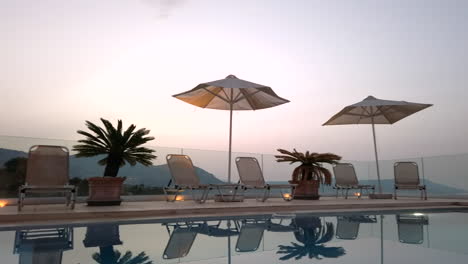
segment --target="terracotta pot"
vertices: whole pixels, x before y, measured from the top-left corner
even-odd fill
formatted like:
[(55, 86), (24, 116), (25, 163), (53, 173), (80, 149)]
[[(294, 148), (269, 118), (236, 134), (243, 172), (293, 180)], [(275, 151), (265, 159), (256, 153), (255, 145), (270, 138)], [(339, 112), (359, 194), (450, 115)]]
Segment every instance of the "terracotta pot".
[(121, 205), (121, 201), (120, 194), (121, 196), (123, 182), (126, 178), (118, 177), (94, 177), (88, 179), (89, 187), (89, 196), (87, 202), (88, 206), (96, 206), (117, 205)]
[(318, 200), (320, 196), (318, 195), (319, 187), (320, 185), (318, 181), (311, 181), (304, 180), (300, 181), (290, 181), (290, 183), (294, 184), (298, 184), (298, 185), (295, 190), (294, 195), (294, 199)]

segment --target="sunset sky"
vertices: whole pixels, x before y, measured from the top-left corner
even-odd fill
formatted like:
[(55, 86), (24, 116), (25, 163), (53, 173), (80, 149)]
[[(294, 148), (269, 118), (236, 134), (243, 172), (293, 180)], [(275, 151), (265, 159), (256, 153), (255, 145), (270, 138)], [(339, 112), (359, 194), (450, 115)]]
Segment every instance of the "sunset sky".
[(228, 146), (229, 112), (198, 108), (175, 99), (172, 95), (194, 88), (197, 84), (221, 79), (232, 73), (242, 79), (270, 86), (280, 96), (292, 102), (270, 109), (234, 113), (233, 146), (234, 151), (273, 153), (278, 147), (323, 152), (334, 152), (348, 159), (373, 159), (372, 134), (370, 125), (320, 126), (345, 106), (360, 101), (369, 95), (385, 99), (429, 103), (435, 105), (390, 126), (377, 126), (380, 157), (389, 158), (427, 156), (468, 152), (467, 99), (468, 67), (468, 1), (445, 0), (379, 1), (368, 0), (289, 1), (150, 0), (80, 0), (72, 1), (2, 0), (0, 4), (0, 135), (78, 140), (77, 129), (83, 129), (85, 120), (97, 122), (100, 117), (148, 128), (156, 139), (152, 145), (203, 149), (226, 150)]

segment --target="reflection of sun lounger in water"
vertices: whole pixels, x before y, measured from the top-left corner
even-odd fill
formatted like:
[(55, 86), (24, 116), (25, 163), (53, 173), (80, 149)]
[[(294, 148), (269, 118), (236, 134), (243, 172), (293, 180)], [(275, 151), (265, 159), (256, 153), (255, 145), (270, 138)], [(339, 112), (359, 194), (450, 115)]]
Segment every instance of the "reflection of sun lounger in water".
[(243, 220), (241, 224), (237, 223), (238, 227), (240, 224), (240, 231), (238, 239), (236, 245), (236, 252), (251, 252), (256, 251), (259, 247), (262, 240), (265, 229), (266, 229), (267, 225), (264, 221), (250, 220)]
[(19, 264), (61, 264), (63, 251), (73, 249), (73, 228), (54, 228), (52, 229), (44, 229), (28, 230), (16, 231), (14, 253), (19, 255)]
[[(186, 223), (182, 224), (166, 224), (166, 227), (170, 236), (169, 240), (164, 251), (163, 256), (164, 259), (168, 259), (181, 258), (186, 256), (189, 252), (192, 246), (197, 235), (197, 229), (199, 228), (199, 224), (195, 223)], [(172, 226), (174, 230), (170, 231), (170, 226)]]
[(396, 215), (396, 219), (398, 228), (398, 235), (400, 243), (415, 244), (420, 244), (424, 242), (424, 237), (423, 226), (429, 224), (427, 216), (421, 215), (423, 216), (415, 215)]
[(358, 237), (359, 229), (361, 223), (376, 223), (376, 219), (374, 215), (374, 217), (362, 215), (358, 215), (356, 216), (338, 216), (337, 219), (336, 237), (340, 239), (353, 240), (357, 238)]

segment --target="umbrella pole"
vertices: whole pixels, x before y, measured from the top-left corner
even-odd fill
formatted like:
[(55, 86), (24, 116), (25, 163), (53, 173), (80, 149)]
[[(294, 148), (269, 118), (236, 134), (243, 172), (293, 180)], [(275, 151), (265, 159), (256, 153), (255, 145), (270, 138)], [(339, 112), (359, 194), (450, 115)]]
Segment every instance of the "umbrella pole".
[(231, 165), (232, 143), (232, 120), (233, 108), (233, 104), (234, 103), (230, 102), (230, 122), (229, 139), (229, 147), (228, 164), (228, 183), (231, 183)]
[(374, 120), (372, 116), (372, 127), (373, 137), (374, 147), (376, 163), (377, 174), (378, 180), (378, 184), (379, 194), (382, 194), (382, 190), (380, 174), (379, 163), (377, 148), (376, 138), (375, 129)]

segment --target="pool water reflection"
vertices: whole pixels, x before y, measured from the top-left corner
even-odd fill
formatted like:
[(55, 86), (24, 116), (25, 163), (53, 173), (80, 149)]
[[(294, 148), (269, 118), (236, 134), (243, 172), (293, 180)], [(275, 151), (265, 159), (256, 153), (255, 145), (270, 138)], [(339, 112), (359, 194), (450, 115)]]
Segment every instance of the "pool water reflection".
[(304, 263), (466, 263), (468, 259), (468, 215), (465, 211), (455, 212), (414, 212), (406, 211), (383, 215), (378, 213), (354, 214), (283, 214), (211, 218), (160, 220), (124, 221), (120, 222), (59, 226), (0, 228), (0, 263), (45, 263), (49, 264), (70, 263), (135, 264), (170, 263)]

